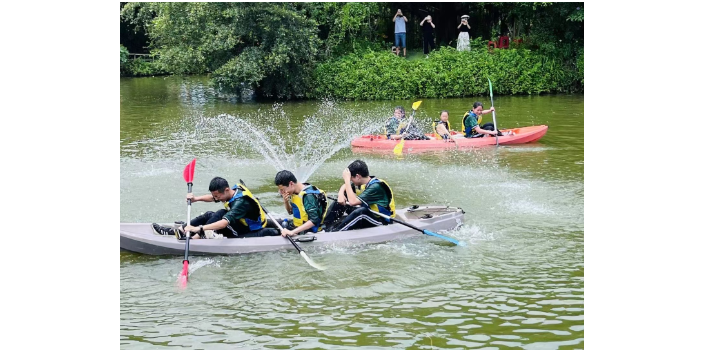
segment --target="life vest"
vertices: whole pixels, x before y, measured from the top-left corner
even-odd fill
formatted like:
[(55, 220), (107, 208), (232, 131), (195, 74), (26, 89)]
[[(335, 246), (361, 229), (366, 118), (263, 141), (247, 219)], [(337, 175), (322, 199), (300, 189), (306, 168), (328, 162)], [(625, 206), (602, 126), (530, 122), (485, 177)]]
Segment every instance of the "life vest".
[[(389, 206), (389, 210), (377, 204), (373, 204), (369, 205), (369, 209), (381, 213), (395, 219), (396, 212), (395, 211), (395, 202), (392, 191), (390, 187), (387, 182), (381, 179), (376, 178), (375, 176), (371, 176), (371, 180), (365, 185), (361, 185), (358, 189), (353, 183), (352, 187), (354, 192), (358, 196), (367, 188), (372, 185), (376, 183), (380, 183), (386, 192), (389, 197), (390, 201)], [(389, 220), (386, 221), (390, 222)]]
[(243, 218), (238, 220), (244, 225), (247, 226), (252, 231), (261, 229), (266, 226), (267, 222), (266, 218), (266, 214), (261, 206), (259, 202), (247, 188), (241, 184), (237, 184), (237, 188), (235, 190), (235, 195), (228, 201), (224, 203), (225, 209), (229, 211), (236, 200), (243, 197), (247, 197), (248, 198), (256, 203), (259, 209), (260, 216), (256, 219), (251, 219)]
[(307, 222), (309, 218), (304, 206), (303, 199), (306, 194), (314, 194), (319, 205), (323, 210), (320, 224), (316, 224), (309, 230), (315, 233), (318, 232), (320, 226), (326, 215), (328, 205), (325, 192), (312, 185), (306, 184), (307, 186), (298, 194), (292, 194), (290, 200), (292, 208), (294, 226), (298, 227)]
[(393, 116), (388, 119), (387, 120), (385, 124), (385, 134), (388, 136), (392, 134), (402, 134), (405, 130), (407, 126), (407, 121), (405, 118), (401, 119), (395, 119), (398, 121), (398, 125), (395, 131), (396, 132), (391, 132), (386, 129), (386, 126), (388, 126), (390, 120), (396, 118)]
[[(469, 116), (470, 112), (471, 111), (467, 111), (464, 115), (462, 121), (462, 131), (467, 137), (472, 134), (472, 130), (468, 133), (467, 133), (465, 125), (465, 121), (468, 116)], [(482, 115), (479, 115), (477, 120), (477, 124), (480, 125), (482, 120)]]
[[(439, 134), (437, 132), (436, 128), (442, 121), (440, 120), (436, 120), (438, 121), (433, 121), (432, 127), (434, 135), (437, 140), (441, 140), (444, 138)], [(446, 126), (449, 133), (451, 131), (450, 126), (450, 124), (449, 119), (446, 124), (448, 125)]]

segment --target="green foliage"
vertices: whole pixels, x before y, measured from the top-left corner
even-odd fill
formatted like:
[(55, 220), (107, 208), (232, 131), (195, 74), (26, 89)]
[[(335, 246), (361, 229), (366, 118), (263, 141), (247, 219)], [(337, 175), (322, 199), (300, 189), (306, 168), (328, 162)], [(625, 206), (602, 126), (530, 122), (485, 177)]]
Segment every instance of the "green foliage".
[(583, 86), (584, 84), (584, 49), (582, 48), (579, 53), (578, 59), (577, 60), (578, 74), (581, 78), (581, 82)]
[(323, 48), (322, 52), (324, 56), (337, 56), (355, 52), (363, 52), (369, 49), (377, 50), (383, 47), (381, 34), (384, 12), (386, 8), (381, 3), (361, 2), (338, 3), (324, 2), (322, 3), (305, 3), (304, 8), (309, 16), (315, 21), (320, 29), (320, 37), (323, 41)]
[(142, 76), (146, 76), (163, 75), (168, 73), (162, 68), (158, 62), (154, 61), (148, 61), (141, 58), (137, 58), (126, 62), (121, 71), (121, 74), (125, 76), (132, 76), (137, 77)]
[[(123, 17), (145, 27), (152, 41), (152, 53), (157, 54), (160, 65), (169, 72), (176, 74), (200, 73), (213, 72), (213, 77), (222, 89), (238, 91), (244, 86), (255, 89), (262, 95), (281, 98), (302, 97), (305, 92), (305, 85), (316, 60), (320, 44), (316, 22), (305, 16), (303, 11), (295, 3), (135, 3), (126, 5), (121, 12)], [(152, 13), (151, 19), (144, 12)]]
[(491, 78), (494, 85), (494, 94), (533, 94), (577, 91), (584, 88), (579, 84), (579, 72), (564, 65), (559, 59), (538, 54), (529, 50), (497, 49), (491, 53), (484, 49), (487, 45), (475, 47), (474, 41), (471, 52), (459, 52), (452, 48), (444, 47), (430, 53), (429, 59), (410, 61), (396, 56), (389, 52), (369, 52), (363, 55), (350, 55), (320, 64), (315, 70), (313, 90), (308, 96), (312, 98), (334, 97), (348, 99), (383, 99), (438, 98), (461, 97), (488, 94), (487, 77)]
[[(392, 3), (347, 2), (281, 3), (220, 3), (200, 2), (168, 3), (123, 3), (120, 18), (147, 33), (155, 62), (126, 59), (121, 45), (121, 74), (136, 75), (212, 73), (213, 82), (221, 89), (238, 92), (244, 89), (253, 89), (262, 97), (291, 98), (331, 96), (352, 99), (398, 99), (414, 97), (460, 97), (486, 93), (486, 75), (495, 81), (497, 94), (538, 94), (546, 92), (570, 92), (583, 90), (584, 54), (583, 50), (584, 3), (456, 3), (441, 6), (409, 4), (405, 12), (409, 17), (409, 50), (421, 44), (414, 12), (424, 8), (432, 12), (431, 8), (443, 9), (444, 15), (471, 12), (475, 21), (470, 52), (459, 52), (449, 47), (432, 52), (428, 59), (405, 60), (390, 53), (392, 24), (391, 19), (399, 5)], [(512, 41), (509, 49), (487, 50), (487, 41), (507, 32), (514, 39), (523, 38), (521, 45)]]
[(128, 58), (129, 53), (127, 49), (127, 48), (122, 45), (120, 45), (120, 65), (121, 69), (123, 67), (126, 62), (127, 64)]

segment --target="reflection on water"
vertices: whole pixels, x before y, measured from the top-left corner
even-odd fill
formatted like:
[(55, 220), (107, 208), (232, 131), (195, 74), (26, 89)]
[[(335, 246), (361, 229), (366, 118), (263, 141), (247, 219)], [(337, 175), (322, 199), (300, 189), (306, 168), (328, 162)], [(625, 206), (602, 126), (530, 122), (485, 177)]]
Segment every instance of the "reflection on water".
[[(213, 176), (244, 180), (268, 209), (280, 214), (285, 212), (272, 178), (283, 167), (329, 192), (340, 188), (342, 170), (357, 157), (367, 161), (372, 174), (391, 182), (399, 207), (427, 203), (450, 204), (467, 210), (465, 226), (446, 234), (468, 243), (467, 247), (449, 246), (429, 236), (420, 235), (388, 243), (310, 249), (309, 256), (329, 269), (323, 272), (310, 268), (294, 250), (233, 256), (193, 257), (187, 290), (179, 291), (175, 280), (182, 267), (180, 257), (156, 257), (120, 252), (120, 343), (122, 349), (183, 348), (204, 349), (370, 349), (460, 349), (473, 348), (584, 349), (583, 96), (494, 97), (500, 127), (546, 124), (551, 128), (539, 143), (403, 156), (353, 154), (348, 143), (354, 136), (379, 128), (396, 104), (411, 107), (409, 102), (295, 102), (280, 104), (235, 104), (219, 97), (198, 78), (121, 79), (120, 218), (122, 222), (174, 221), (185, 218), (183, 168), (194, 156), (198, 158), (193, 192), (204, 195)], [(477, 99), (425, 100), (415, 118), (428, 123), (443, 109), (449, 109), (453, 127), (460, 123), (461, 114)], [(194, 203), (192, 214), (215, 209), (213, 203)]]

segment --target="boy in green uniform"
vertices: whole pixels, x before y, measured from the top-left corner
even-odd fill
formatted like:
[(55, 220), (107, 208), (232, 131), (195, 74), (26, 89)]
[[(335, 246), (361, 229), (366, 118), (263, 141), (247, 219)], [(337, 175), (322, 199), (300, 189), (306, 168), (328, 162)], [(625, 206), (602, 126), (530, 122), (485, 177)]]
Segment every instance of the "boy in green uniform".
[(282, 170), (277, 173), (275, 177), (275, 183), (278, 187), (280, 192), (284, 198), (284, 204), (288, 213), (293, 215), (293, 229), (283, 229), (281, 236), (301, 234), (307, 232), (317, 233), (321, 228), (327, 206), (327, 201), (325, 193), (321, 190), (314, 186), (306, 183), (299, 183), (293, 173), (286, 170)]
[[(344, 183), (338, 192), (338, 201), (330, 207), (325, 220), (326, 228), (332, 228), (331, 231), (343, 231), (389, 224), (386, 219), (373, 213), (372, 211), (378, 212), (393, 218), (395, 217), (395, 203), (392, 190), (385, 181), (369, 175), (368, 167), (362, 160), (356, 160), (343, 171), (343, 177)], [(335, 224), (345, 213), (349, 214), (340, 222)], [(359, 205), (359, 208), (352, 208)]]
[(158, 224), (152, 224), (154, 231), (159, 234), (173, 236), (184, 240), (186, 232), (191, 232), (192, 239), (224, 237), (233, 238), (271, 236), (279, 235), (278, 230), (271, 228), (266, 228), (266, 216), (258, 202), (248, 189), (243, 185), (238, 184), (235, 188), (231, 189), (227, 181), (220, 177), (214, 177), (209, 186), (210, 195), (196, 196), (188, 192), (186, 199), (190, 199), (192, 203), (200, 201), (207, 202), (223, 202), (225, 208), (215, 212), (209, 211), (191, 220), (189, 226), (183, 225), (175, 229), (162, 226)]

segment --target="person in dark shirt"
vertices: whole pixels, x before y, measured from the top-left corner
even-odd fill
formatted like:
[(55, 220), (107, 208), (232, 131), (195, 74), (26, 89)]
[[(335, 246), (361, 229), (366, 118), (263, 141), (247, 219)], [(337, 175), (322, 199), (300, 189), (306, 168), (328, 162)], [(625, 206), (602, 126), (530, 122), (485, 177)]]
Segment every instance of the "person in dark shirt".
[(325, 192), (310, 184), (298, 182), (295, 176), (291, 171), (283, 170), (277, 173), (275, 177), (275, 183), (284, 198), (284, 205), (288, 212), (293, 215), (293, 229), (284, 229), (281, 234), (282, 236), (291, 235), (296, 235), (308, 232), (316, 233), (322, 228), (322, 224), (327, 208), (327, 201)]
[(482, 102), (475, 102), (472, 109), (466, 113), (463, 119), (463, 130), (466, 138), (480, 138), (486, 135), (499, 136), (504, 136), (500, 131), (494, 131), (494, 123), (486, 123), (480, 126), (481, 120), (481, 115), (490, 113), (496, 109), (492, 106), (489, 110), (484, 110)]
[(435, 26), (430, 15), (428, 15), (421, 21), (420, 25), (423, 31), (423, 48), (426, 59), (430, 50), (434, 50), (435, 48), (433, 33)]
[(235, 188), (231, 188), (226, 180), (220, 177), (216, 177), (211, 180), (209, 187), (210, 195), (196, 196), (188, 192), (186, 199), (190, 199), (192, 203), (197, 202), (223, 202), (225, 208), (215, 212), (209, 211), (191, 220), (189, 225), (183, 225), (175, 229), (162, 226), (158, 224), (152, 224), (154, 231), (162, 235), (172, 235), (179, 239), (185, 239), (185, 233), (190, 232), (192, 239), (226, 237), (231, 238), (272, 236), (279, 236), (278, 230), (271, 228), (266, 228), (266, 216), (258, 201), (244, 185), (238, 184)]
[[(390, 221), (373, 213), (373, 211), (395, 218), (395, 202), (391, 188), (386, 181), (369, 175), (368, 166), (361, 160), (356, 160), (343, 171), (343, 177), (344, 183), (338, 193), (338, 201), (330, 206), (325, 221), (326, 227), (334, 231), (343, 231), (371, 227), (388, 224)], [(349, 214), (342, 219), (345, 213)]]

